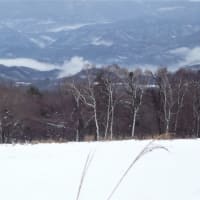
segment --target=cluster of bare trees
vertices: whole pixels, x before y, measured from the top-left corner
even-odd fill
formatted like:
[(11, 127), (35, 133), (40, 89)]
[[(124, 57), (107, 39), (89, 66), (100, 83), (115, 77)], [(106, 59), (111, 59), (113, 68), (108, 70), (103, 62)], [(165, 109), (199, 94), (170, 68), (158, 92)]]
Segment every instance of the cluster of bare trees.
[(22, 88), (16, 87), (12, 85), (0, 85), (0, 143), (26, 142), (51, 140), (56, 141), (79, 141), (87, 139), (94, 140), (122, 138), (130, 137), (143, 138), (151, 137), (166, 134), (172, 137), (200, 137), (200, 72), (191, 70), (181, 69), (176, 72), (170, 72), (166, 69), (161, 69), (154, 73), (147, 71), (144, 72), (138, 69), (132, 72), (124, 70), (119, 74), (109, 68), (105, 68), (95, 73), (91, 73), (91, 69), (86, 69), (85, 78), (77, 79), (63, 80), (57, 90), (49, 91), (39, 91), (36, 87)]
[[(170, 137), (199, 137), (200, 125), (200, 95), (199, 91), (200, 83), (200, 75), (198, 71), (192, 71), (184, 69), (181, 69), (174, 73), (170, 72), (165, 68), (163, 68), (154, 73), (147, 71), (143, 72), (138, 69), (132, 72), (125, 72), (123, 78), (117, 77), (107, 69), (102, 70), (97, 76), (93, 77), (88, 70), (87, 73), (87, 79), (77, 85), (75, 82), (66, 84), (64, 88), (71, 88), (71, 91), (76, 101), (79, 100), (79, 112), (78, 112), (82, 119), (86, 118), (82, 116), (90, 115), (89, 122), (85, 127), (87, 131), (87, 126), (93, 124), (95, 126), (95, 130), (93, 129), (97, 140), (104, 138), (105, 139), (113, 139), (113, 137), (137, 137), (142, 138), (157, 135), (166, 134)], [(81, 139), (77, 131), (77, 140)]]

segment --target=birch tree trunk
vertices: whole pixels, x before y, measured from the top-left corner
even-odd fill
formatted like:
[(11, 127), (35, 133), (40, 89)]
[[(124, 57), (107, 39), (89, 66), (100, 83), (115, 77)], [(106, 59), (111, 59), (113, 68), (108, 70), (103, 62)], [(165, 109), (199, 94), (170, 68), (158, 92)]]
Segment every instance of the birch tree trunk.
[(197, 123), (196, 128), (197, 126), (196, 131), (196, 136), (199, 137), (200, 125), (199, 126), (200, 120), (200, 116), (198, 116), (197, 119)]
[(135, 135), (135, 127), (136, 121), (137, 111), (138, 110), (134, 111), (132, 125), (132, 129), (131, 136), (134, 137)]
[(99, 125), (97, 115), (96, 102), (95, 100), (94, 105), (94, 117), (96, 128), (96, 134), (97, 140), (98, 142), (100, 138)]
[(110, 106), (111, 108), (111, 103), (110, 94), (108, 94), (108, 104), (107, 111), (106, 122), (105, 133), (104, 134), (105, 140), (108, 136), (109, 125), (110, 119), (110, 108), (111, 110)]

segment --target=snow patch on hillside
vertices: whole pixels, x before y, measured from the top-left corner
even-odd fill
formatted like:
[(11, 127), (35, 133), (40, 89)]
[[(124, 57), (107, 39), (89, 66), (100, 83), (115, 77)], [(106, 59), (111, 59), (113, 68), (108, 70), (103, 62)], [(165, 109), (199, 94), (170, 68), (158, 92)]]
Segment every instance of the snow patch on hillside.
[(88, 23), (84, 24), (80, 24), (68, 25), (62, 26), (55, 28), (50, 29), (46, 32), (51, 32), (56, 33), (64, 31), (76, 30), (86, 26), (92, 25), (95, 23)]
[(186, 7), (182, 6), (172, 6), (168, 7), (162, 7), (158, 9), (159, 12), (163, 12), (174, 11), (179, 9), (183, 9)]
[(104, 46), (109, 47), (113, 45), (113, 42), (108, 40), (103, 39), (100, 37), (95, 37), (97, 38), (93, 38), (91, 44), (95, 46)]
[(39, 40), (34, 38), (30, 38), (30, 41), (36, 45), (40, 48), (45, 48), (46, 44), (45, 46), (45, 43)]

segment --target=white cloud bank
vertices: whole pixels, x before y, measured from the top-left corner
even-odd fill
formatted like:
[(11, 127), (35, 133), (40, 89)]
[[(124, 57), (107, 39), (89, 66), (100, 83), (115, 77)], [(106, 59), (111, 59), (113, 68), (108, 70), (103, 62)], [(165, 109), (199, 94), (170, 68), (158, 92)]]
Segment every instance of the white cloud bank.
[(176, 64), (179, 66), (185, 66), (189, 65), (200, 64), (200, 47), (190, 48), (184, 47), (180, 47), (182, 48), (178, 48), (170, 51), (171, 54), (174, 54), (179, 56), (183, 58), (182, 59), (179, 63)]
[(15, 66), (19, 67), (21, 66), (30, 68), (42, 71), (46, 71), (59, 68), (59, 66), (57, 65), (49, 64), (51, 63), (40, 62), (36, 60), (27, 58), (16, 58), (12, 59), (0, 59), (0, 64), (4, 65), (8, 67), (12, 67)]
[(33, 59), (24, 58), (6, 59), (0, 59), (0, 64), (4, 65), (8, 67), (14, 67), (12, 66), (22, 67), (20, 66), (31, 68), (36, 70), (45, 71), (56, 69), (59, 69), (60, 71), (59, 78), (63, 78), (64, 77), (73, 75), (79, 72), (84, 68), (87, 66), (91, 66), (91, 63), (82, 57), (75, 56), (70, 59), (65, 61), (62, 65), (54, 65), (49, 63), (41, 62), (38, 61)]
[(61, 78), (73, 75), (79, 72), (87, 66), (91, 66), (91, 63), (83, 58), (81, 57), (76, 56), (74, 57), (73, 57), (69, 60), (65, 61), (62, 67), (61, 73), (59, 74), (59, 78)]

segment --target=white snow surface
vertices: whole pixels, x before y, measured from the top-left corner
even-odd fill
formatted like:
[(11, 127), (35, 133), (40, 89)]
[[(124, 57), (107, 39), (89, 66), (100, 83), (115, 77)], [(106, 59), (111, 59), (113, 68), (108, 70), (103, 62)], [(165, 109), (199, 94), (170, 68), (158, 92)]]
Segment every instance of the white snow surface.
[[(105, 200), (120, 177), (128, 166), (141, 150), (149, 141), (133, 141), (100, 142), (53, 144), (21, 145), (0, 145), (0, 169), (1, 173), (0, 182), (0, 187), (1, 191), (0, 198), (6, 200), (75, 200), (82, 172), (87, 156), (89, 152), (94, 152), (94, 156), (85, 179), (80, 196), (80, 200)], [(200, 200), (200, 140), (173, 140), (171, 141), (156, 141), (155, 144), (162, 145), (168, 148), (169, 152), (162, 150), (156, 150), (142, 157), (131, 170), (114, 195), (112, 199), (117, 200)]]

